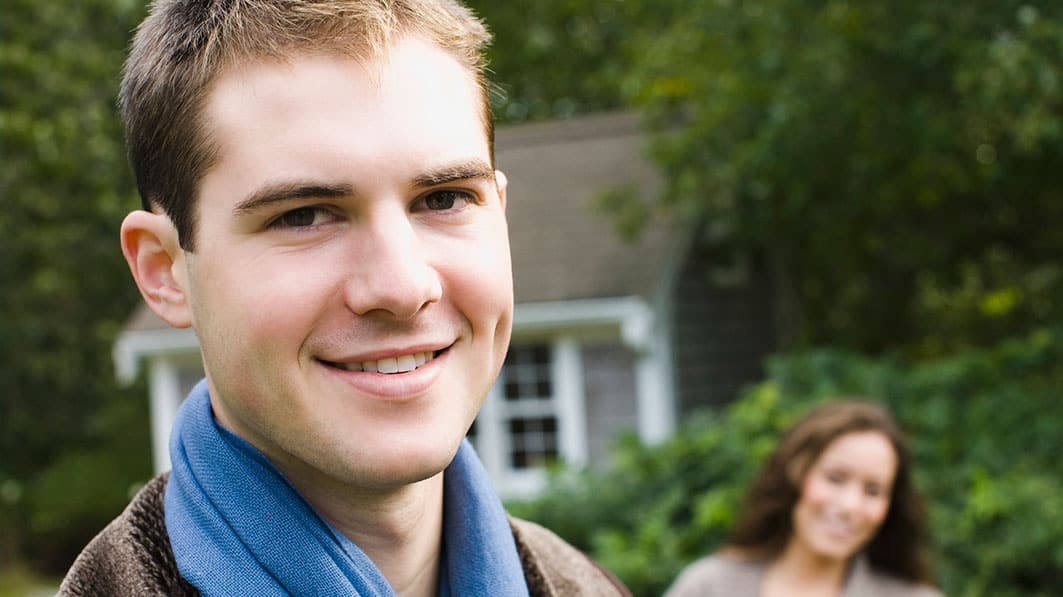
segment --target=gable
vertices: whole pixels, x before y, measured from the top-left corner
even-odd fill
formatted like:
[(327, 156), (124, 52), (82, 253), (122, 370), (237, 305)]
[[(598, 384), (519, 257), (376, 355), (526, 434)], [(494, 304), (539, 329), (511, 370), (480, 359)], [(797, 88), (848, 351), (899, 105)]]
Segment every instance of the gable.
[(523, 303), (637, 295), (651, 301), (663, 277), (663, 265), (677, 249), (677, 236), (663, 219), (648, 221), (637, 242), (624, 242), (615, 232), (611, 218), (593, 205), (596, 197), (604, 190), (622, 185), (634, 185), (646, 199), (653, 198), (661, 187), (659, 177), (644, 153), (644, 134), (637, 114), (613, 113), (500, 128), (496, 140), (496, 162), (509, 178), (508, 214), (516, 302)]

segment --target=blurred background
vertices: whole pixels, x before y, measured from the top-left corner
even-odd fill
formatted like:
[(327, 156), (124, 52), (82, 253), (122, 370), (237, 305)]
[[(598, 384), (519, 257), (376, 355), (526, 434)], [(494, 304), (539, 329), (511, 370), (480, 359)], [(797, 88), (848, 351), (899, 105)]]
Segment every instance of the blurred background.
[[(888, 402), (914, 441), (919, 484), (931, 507), (937, 579), (948, 595), (1058, 595), (1063, 589), (1063, 201), (1063, 4), (1053, 1), (664, 0), (469, 1), (496, 34), (490, 53), (501, 168), (513, 171), (510, 214), (518, 304), (514, 349), (472, 435), (515, 514), (539, 520), (615, 571), (638, 595), (658, 595), (685, 563), (718, 547), (731, 527), (744, 486), (781, 431), (811, 402), (835, 396), (867, 395)], [(152, 416), (159, 417), (159, 371), (196, 360), (119, 340), (159, 327), (146, 318), (117, 244), (120, 219), (139, 204), (124, 154), (115, 102), (125, 48), (146, 7), (139, 0), (3, 1), (0, 26), (0, 596), (53, 589), (79, 550), (164, 463), (153, 456)], [(115, 359), (128, 358), (120, 384)], [(196, 371), (180, 369), (176, 385)]]

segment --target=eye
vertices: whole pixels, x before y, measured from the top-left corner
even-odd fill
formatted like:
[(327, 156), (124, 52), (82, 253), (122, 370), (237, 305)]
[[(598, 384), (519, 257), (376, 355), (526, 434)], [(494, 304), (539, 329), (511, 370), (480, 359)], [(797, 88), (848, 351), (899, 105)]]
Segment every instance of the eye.
[(831, 471), (826, 474), (828, 481), (832, 483), (838, 485), (843, 484), (847, 481), (847, 476), (843, 473), (839, 471)]
[(330, 219), (332, 214), (323, 207), (315, 206), (308, 206), (291, 210), (282, 214), (271, 222), (269, 226), (272, 228), (305, 228), (324, 223)]
[(865, 493), (869, 496), (874, 497), (878, 497), (884, 494), (883, 488), (876, 484), (870, 484), (865, 487)]
[(446, 211), (455, 209), (459, 210), (470, 204), (476, 203), (476, 197), (471, 193), (463, 191), (451, 190), (441, 190), (431, 192), (424, 196), (421, 201), (425, 209), (432, 211)]

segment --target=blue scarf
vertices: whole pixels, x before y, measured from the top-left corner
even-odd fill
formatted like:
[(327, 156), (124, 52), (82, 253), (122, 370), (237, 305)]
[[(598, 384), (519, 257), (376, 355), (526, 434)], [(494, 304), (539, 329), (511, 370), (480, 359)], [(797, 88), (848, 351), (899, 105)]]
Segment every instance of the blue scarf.
[[(322, 519), (283, 476), (255, 447), (218, 425), (212, 414), (207, 383), (202, 380), (192, 391), (177, 415), (170, 439), (171, 472), (165, 494), (165, 521), (180, 574), (205, 595), (301, 595), (394, 596), (395, 592), (365, 552)], [(444, 474), (444, 540), (440, 570), (440, 595), (457, 597), (489, 595), (528, 596), (527, 588), (508, 519), (471, 445), (465, 441)]]

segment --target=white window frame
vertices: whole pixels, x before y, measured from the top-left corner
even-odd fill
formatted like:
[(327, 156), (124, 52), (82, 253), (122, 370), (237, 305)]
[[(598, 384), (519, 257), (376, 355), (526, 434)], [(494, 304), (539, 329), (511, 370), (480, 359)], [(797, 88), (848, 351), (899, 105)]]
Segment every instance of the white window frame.
[(510, 459), (511, 439), (508, 429), (509, 418), (514, 415), (527, 417), (554, 416), (557, 422), (558, 456), (565, 464), (579, 466), (586, 464), (588, 451), (587, 430), (580, 346), (573, 337), (557, 337), (538, 341), (516, 341), (515, 345), (545, 345), (551, 352), (551, 382), (553, 393), (552, 399), (534, 404), (507, 403), (503, 394), (504, 375), (500, 375), (498, 381), (493, 385), (477, 418), (476, 444), (480, 456), (499, 494), (504, 498), (532, 497), (542, 491), (547, 479), (545, 467), (519, 469), (512, 466)]

